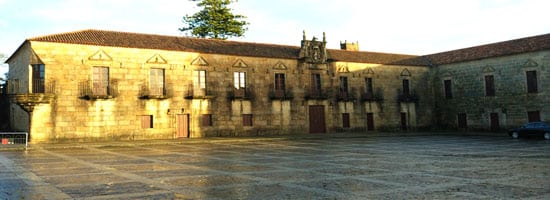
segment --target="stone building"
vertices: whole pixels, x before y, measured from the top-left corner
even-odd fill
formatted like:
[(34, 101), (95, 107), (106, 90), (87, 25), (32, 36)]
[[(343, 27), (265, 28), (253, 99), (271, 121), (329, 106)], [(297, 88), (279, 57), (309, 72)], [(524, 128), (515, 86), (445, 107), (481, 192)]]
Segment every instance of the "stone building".
[(442, 128), (459, 129), (500, 130), (532, 120), (546, 120), (550, 118), (548, 75), (550, 63), (550, 34), (422, 56), (359, 51), (358, 43), (341, 43), (342, 50), (326, 49), (327, 37), (307, 39), (305, 32), (300, 46), (289, 46), (95, 30), (85, 30), (27, 39), (7, 61), (9, 68), (8, 91), (11, 95), (10, 122), (12, 128), (22, 131), (29, 131), (33, 142), (151, 139), (220, 136), (267, 135), (309, 133), (392, 131)]

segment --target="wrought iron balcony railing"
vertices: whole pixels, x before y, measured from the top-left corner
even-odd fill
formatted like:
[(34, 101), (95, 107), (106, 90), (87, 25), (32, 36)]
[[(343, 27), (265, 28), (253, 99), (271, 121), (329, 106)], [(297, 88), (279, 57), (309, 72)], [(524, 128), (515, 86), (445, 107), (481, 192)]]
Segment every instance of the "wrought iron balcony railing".
[(184, 96), (187, 99), (207, 99), (214, 98), (214, 94), (209, 90), (208, 90), (205, 88), (194, 87), (194, 85), (193, 84), (189, 84), (188, 86), (187, 84), (187, 90)]
[(167, 84), (161, 85), (153, 85), (143, 84), (140, 89), (139, 96), (142, 99), (166, 99), (171, 97), (171, 94), (168, 92), (171, 91), (166, 88), (171, 85)]
[(306, 90), (304, 95), (305, 99), (316, 99), (321, 100), (330, 98), (328, 92), (320, 88), (311, 88), (307, 90)]
[(293, 97), (292, 89), (291, 88), (283, 89), (274, 89), (274, 87), (271, 87), (271, 91), (270, 89), (269, 94), (270, 99), (275, 100), (288, 100), (293, 99), (294, 95)]
[(79, 88), (80, 93), (80, 97), (84, 99), (109, 99), (114, 98), (118, 95), (118, 91), (117, 89), (118, 83), (116, 80), (112, 80), (108, 82), (87, 80), (89, 81), (84, 81), (80, 83)]

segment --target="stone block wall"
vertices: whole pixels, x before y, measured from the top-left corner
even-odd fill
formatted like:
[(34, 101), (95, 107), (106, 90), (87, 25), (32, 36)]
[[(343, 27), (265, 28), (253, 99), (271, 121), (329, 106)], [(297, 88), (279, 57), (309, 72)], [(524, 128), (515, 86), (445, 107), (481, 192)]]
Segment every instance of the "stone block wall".
[[(467, 130), (491, 130), (491, 114), (498, 116), (498, 130), (503, 130), (523, 124), (528, 122), (528, 111), (539, 111), (541, 120), (550, 120), (550, 106), (549, 101), (550, 86), (549, 82), (550, 50), (537, 52), (520, 54), (452, 64), (442, 65), (435, 68), (433, 83), (434, 85), (435, 105), (437, 124), (443, 128), (458, 129), (458, 114), (465, 114), (467, 118)], [(526, 71), (536, 71), (538, 91), (537, 93), (527, 93)], [(493, 75), (495, 96), (487, 96), (485, 92), (485, 75)], [(452, 80), (452, 98), (448, 99), (445, 96), (444, 80)]]
[[(423, 67), (334, 62), (318, 67), (302, 65), (299, 60), (194, 53), (147, 49), (139, 49), (40, 42), (33, 42), (10, 62), (10, 77), (27, 74), (23, 79), (29, 80), (28, 63), (24, 63), (31, 46), (46, 68), (45, 80), (55, 82), (55, 99), (49, 103), (37, 106), (33, 115), (32, 142), (115, 140), (162, 139), (179, 137), (177, 115), (189, 115), (189, 137), (260, 135), (293, 134), (307, 133), (310, 128), (308, 110), (309, 105), (321, 105), (325, 107), (326, 131), (366, 131), (366, 113), (374, 113), (375, 130), (399, 130), (401, 126), (400, 115), (407, 112), (408, 128), (412, 129), (430, 126), (433, 101), (429, 78), (430, 68)], [(94, 67), (107, 67), (109, 72), (110, 95), (99, 97), (88, 94)], [(151, 69), (164, 69), (165, 94), (157, 97), (147, 95)], [(320, 74), (322, 87), (328, 96), (318, 99), (308, 99), (311, 74)], [(244, 72), (246, 77), (247, 97), (236, 98), (233, 89), (235, 72)], [(379, 91), (381, 99), (367, 102), (361, 99), (361, 93), (365, 88), (365, 77), (373, 78), (375, 90)], [(206, 95), (193, 95), (194, 74), (196, 70), (206, 70)], [(273, 98), (273, 91), (276, 73), (285, 73), (285, 84), (288, 94), (283, 98)], [(398, 98), (404, 79), (410, 80), (410, 89), (417, 97), (416, 101), (404, 102)], [(340, 76), (348, 77), (350, 98), (342, 100), (337, 97)], [(343, 128), (342, 113), (349, 114), (350, 127)], [(152, 116), (152, 128), (144, 128), (143, 119)], [(252, 126), (244, 126), (244, 115), (252, 115)], [(203, 122), (205, 115), (211, 115), (211, 124), (206, 126)], [(20, 109), (13, 112), (15, 116), (25, 116), (24, 111)], [(24, 129), (25, 123), (13, 123), (13, 127)], [(22, 122), (24, 117), (18, 117)]]

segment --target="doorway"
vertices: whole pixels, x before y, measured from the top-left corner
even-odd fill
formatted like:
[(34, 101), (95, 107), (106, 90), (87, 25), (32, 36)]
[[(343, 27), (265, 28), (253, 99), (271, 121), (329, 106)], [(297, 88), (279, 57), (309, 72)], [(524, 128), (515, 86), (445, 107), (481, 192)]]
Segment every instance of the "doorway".
[(309, 121), (310, 133), (324, 133), (326, 132), (325, 125), (325, 117), (324, 106), (322, 105), (311, 105), (313, 106), (309, 106)]
[(180, 138), (188, 138), (189, 136), (189, 114), (180, 114), (176, 115), (176, 121), (177, 137)]

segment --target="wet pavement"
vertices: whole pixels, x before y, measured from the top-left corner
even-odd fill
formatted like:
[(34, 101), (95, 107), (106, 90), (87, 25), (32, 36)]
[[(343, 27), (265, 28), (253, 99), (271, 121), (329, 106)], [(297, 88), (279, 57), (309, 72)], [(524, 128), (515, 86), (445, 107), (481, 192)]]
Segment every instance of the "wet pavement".
[(61, 145), (34, 145), (26, 151), (0, 151), (0, 199), (366, 199), (550, 199), (550, 141), (534, 139), (516, 140), (505, 137), (483, 136), (420, 136), (369, 137), (365, 136), (343, 137), (328, 137), (230, 138), (198, 139), (144, 142), (120, 142), (103, 144)]

